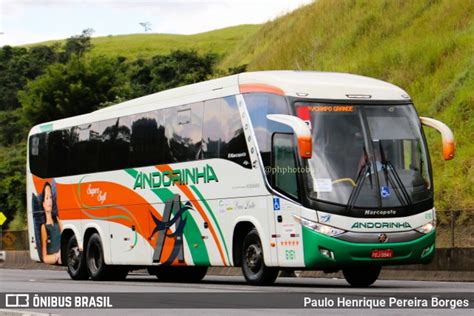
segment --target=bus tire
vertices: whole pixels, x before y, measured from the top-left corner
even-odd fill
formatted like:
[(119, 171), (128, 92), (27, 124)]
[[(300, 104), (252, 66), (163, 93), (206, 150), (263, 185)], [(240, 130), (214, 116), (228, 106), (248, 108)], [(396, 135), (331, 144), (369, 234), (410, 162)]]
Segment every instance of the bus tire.
[(113, 269), (109, 266), (105, 264), (103, 248), (100, 237), (98, 233), (94, 233), (90, 238), (87, 244), (86, 257), (87, 268), (89, 275), (91, 279), (96, 281), (103, 280), (108, 280), (113, 274)]
[(199, 282), (206, 276), (208, 268), (207, 266), (167, 266), (165, 267), (160, 267), (149, 269), (149, 273), (155, 275), (160, 281), (167, 282), (171, 282), (194, 283)]
[(372, 266), (368, 267), (364, 267), (346, 268), (342, 269), (343, 274), (346, 280), (351, 286), (356, 287), (368, 287), (374, 283), (377, 279), (379, 275), (381, 270), (381, 266)]
[(85, 258), (85, 254), (79, 250), (79, 247), (75, 235), (72, 235), (69, 239), (67, 245), (66, 251), (67, 251), (66, 257), (66, 261), (67, 271), (70, 276), (72, 280), (87, 280), (89, 277), (88, 271), (86, 265)]
[(256, 229), (252, 229), (245, 237), (243, 242), (241, 255), (242, 261), (242, 269), (244, 277), (249, 284), (256, 285), (269, 285), (273, 284), (278, 276), (279, 270), (276, 268), (266, 266), (264, 262), (264, 257), (262, 245), (258, 233)]

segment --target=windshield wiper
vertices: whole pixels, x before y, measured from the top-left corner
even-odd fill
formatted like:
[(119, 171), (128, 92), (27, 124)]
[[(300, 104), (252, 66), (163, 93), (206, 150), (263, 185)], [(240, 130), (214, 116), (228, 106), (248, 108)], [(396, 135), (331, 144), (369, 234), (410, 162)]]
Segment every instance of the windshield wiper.
[[(382, 168), (384, 172), (387, 183), (390, 183), (393, 188), (395, 189), (395, 193), (400, 202), (405, 204), (405, 206), (410, 206), (413, 204), (409, 194), (404, 185), (398, 173), (391, 162), (386, 159), (381, 142), (379, 140), (379, 146), (381, 157)], [(389, 170), (392, 171), (393, 177), (394, 179), (390, 176)], [(403, 199), (398, 190), (399, 188), (403, 195)]]
[(359, 195), (361, 190), (367, 174), (371, 175), (370, 176), (370, 182), (371, 188), (373, 185), (372, 181), (371, 168), (371, 164), (369, 158), (368, 160), (368, 156), (366, 148), (364, 146), (363, 151), (364, 149), (365, 160), (364, 164), (359, 171), (355, 184), (355, 187), (353, 188), (348, 200), (347, 209), (347, 210), (351, 210), (353, 208), (356, 201)]

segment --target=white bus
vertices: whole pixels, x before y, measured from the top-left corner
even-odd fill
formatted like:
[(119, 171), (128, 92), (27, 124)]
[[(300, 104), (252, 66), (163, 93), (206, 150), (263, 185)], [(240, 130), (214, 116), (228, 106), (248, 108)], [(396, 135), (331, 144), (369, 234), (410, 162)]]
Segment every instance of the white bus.
[(265, 71), (244, 73), (169, 90), (118, 104), (87, 114), (46, 123), (33, 127), (29, 133), (27, 173), (28, 215), (31, 259), (45, 263), (66, 265), (72, 279), (124, 279), (131, 270), (144, 268), (164, 281), (194, 282), (203, 279), (209, 266), (239, 266), (249, 284), (268, 285), (275, 281), (280, 269), (342, 271), (349, 284), (356, 286), (368, 286), (377, 280), (382, 266), (431, 262), (434, 253), (436, 216), (433, 204), (433, 183), (428, 152), (421, 123), (441, 131), (445, 160), (454, 157), (454, 137), (447, 126), (433, 119), (419, 118), (410, 98), (404, 90), (383, 81), (350, 74), (294, 71)]

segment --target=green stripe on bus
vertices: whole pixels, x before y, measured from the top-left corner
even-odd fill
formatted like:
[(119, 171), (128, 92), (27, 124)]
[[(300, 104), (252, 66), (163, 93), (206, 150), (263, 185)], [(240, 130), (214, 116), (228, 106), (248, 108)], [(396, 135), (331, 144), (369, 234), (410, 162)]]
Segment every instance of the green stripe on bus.
[(137, 175), (138, 173), (139, 172), (133, 169), (124, 169), (124, 171), (128, 173), (130, 175), (135, 178)]
[(40, 125), (40, 130), (43, 132), (52, 131), (53, 129), (53, 124), (51, 123), (46, 124)]
[(228, 251), (225, 240), (220, 227), (216, 218), (213, 212), (208, 204), (206, 200), (197, 188), (193, 185), (190, 186), (195, 193), (205, 206), (209, 213), (213, 219), (219, 232), (221, 238), (224, 245), (225, 251), (226, 251), (227, 259), (230, 265), (230, 259)]
[[(209, 257), (206, 246), (203, 240), (198, 226), (192, 215), (188, 212), (184, 212), (185, 216), (186, 223), (183, 234), (184, 234), (188, 244), (189, 250), (193, 259), (194, 265), (210, 265)], [(158, 189), (152, 189), (151, 191), (157, 195), (162, 201), (164, 203), (174, 197), (174, 193), (170, 190), (165, 188)], [(177, 211), (173, 209), (172, 213), (174, 216)], [(193, 246), (197, 244), (197, 247)]]

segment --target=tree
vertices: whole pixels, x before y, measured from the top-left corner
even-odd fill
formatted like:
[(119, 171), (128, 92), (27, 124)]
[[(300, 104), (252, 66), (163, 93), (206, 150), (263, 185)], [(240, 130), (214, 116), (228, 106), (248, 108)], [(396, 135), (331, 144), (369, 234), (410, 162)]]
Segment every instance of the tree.
[(11, 229), (24, 229), (26, 226), (26, 190), (25, 167), (26, 147), (24, 142), (7, 148), (0, 147), (0, 210), (4, 213), (7, 218), (7, 220), (3, 227), (8, 227)]
[(65, 60), (68, 60), (72, 55), (83, 56), (85, 52), (90, 51), (92, 47), (91, 40), (91, 36), (95, 31), (91, 28), (83, 30), (81, 34), (73, 36), (67, 39), (66, 43), (64, 48)]
[(18, 95), (22, 106), (25, 119), (29, 124), (33, 125), (43, 122), (86, 113), (93, 111), (102, 103), (115, 100), (117, 96), (127, 95), (125, 72), (126, 66), (122, 59), (101, 57), (87, 58), (74, 55), (66, 64), (54, 64), (47, 68), (45, 73), (27, 84), (24, 90), (20, 91)]
[(176, 87), (203, 81), (209, 78), (213, 73), (213, 69), (217, 61), (217, 55), (211, 54), (199, 55), (195, 50), (186, 51), (178, 50), (172, 52), (168, 55), (157, 55), (153, 57), (151, 61), (148, 61), (140, 59), (132, 63), (129, 74), (133, 93), (133, 97), (141, 96)]
[(24, 87), (27, 81), (35, 78), (39, 75), (43, 73), (45, 68), (52, 63), (57, 61), (58, 55), (54, 48), (42, 45), (36, 46), (30, 49), (6, 46), (0, 48), (0, 111), (7, 110), (12, 110), (18, 108), (20, 104), (17, 98), (17, 92)]
[(5, 146), (10, 146), (16, 144), (20, 142), (26, 138), (27, 132), (26, 126), (22, 122), (22, 115), (20, 107), (19, 109), (8, 111), (0, 111), (0, 145)]
[(145, 32), (150, 31), (151, 29), (151, 23), (149, 22), (140, 22), (139, 24), (143, 27)]
[(189, 51), (185, 51), (177, 50), (168, 55), (161, 55), (155, 56), (152, 60), (152, 68), (151, 73), (153, 78), (151, 84), (155, 91), (159, 91), (189, 84), (195, 83), (206, 80), (213, 73), (213, 68), (217, 61), (217, 55), (210, 53), (200, 57), (197, 52), (193, 50)]

